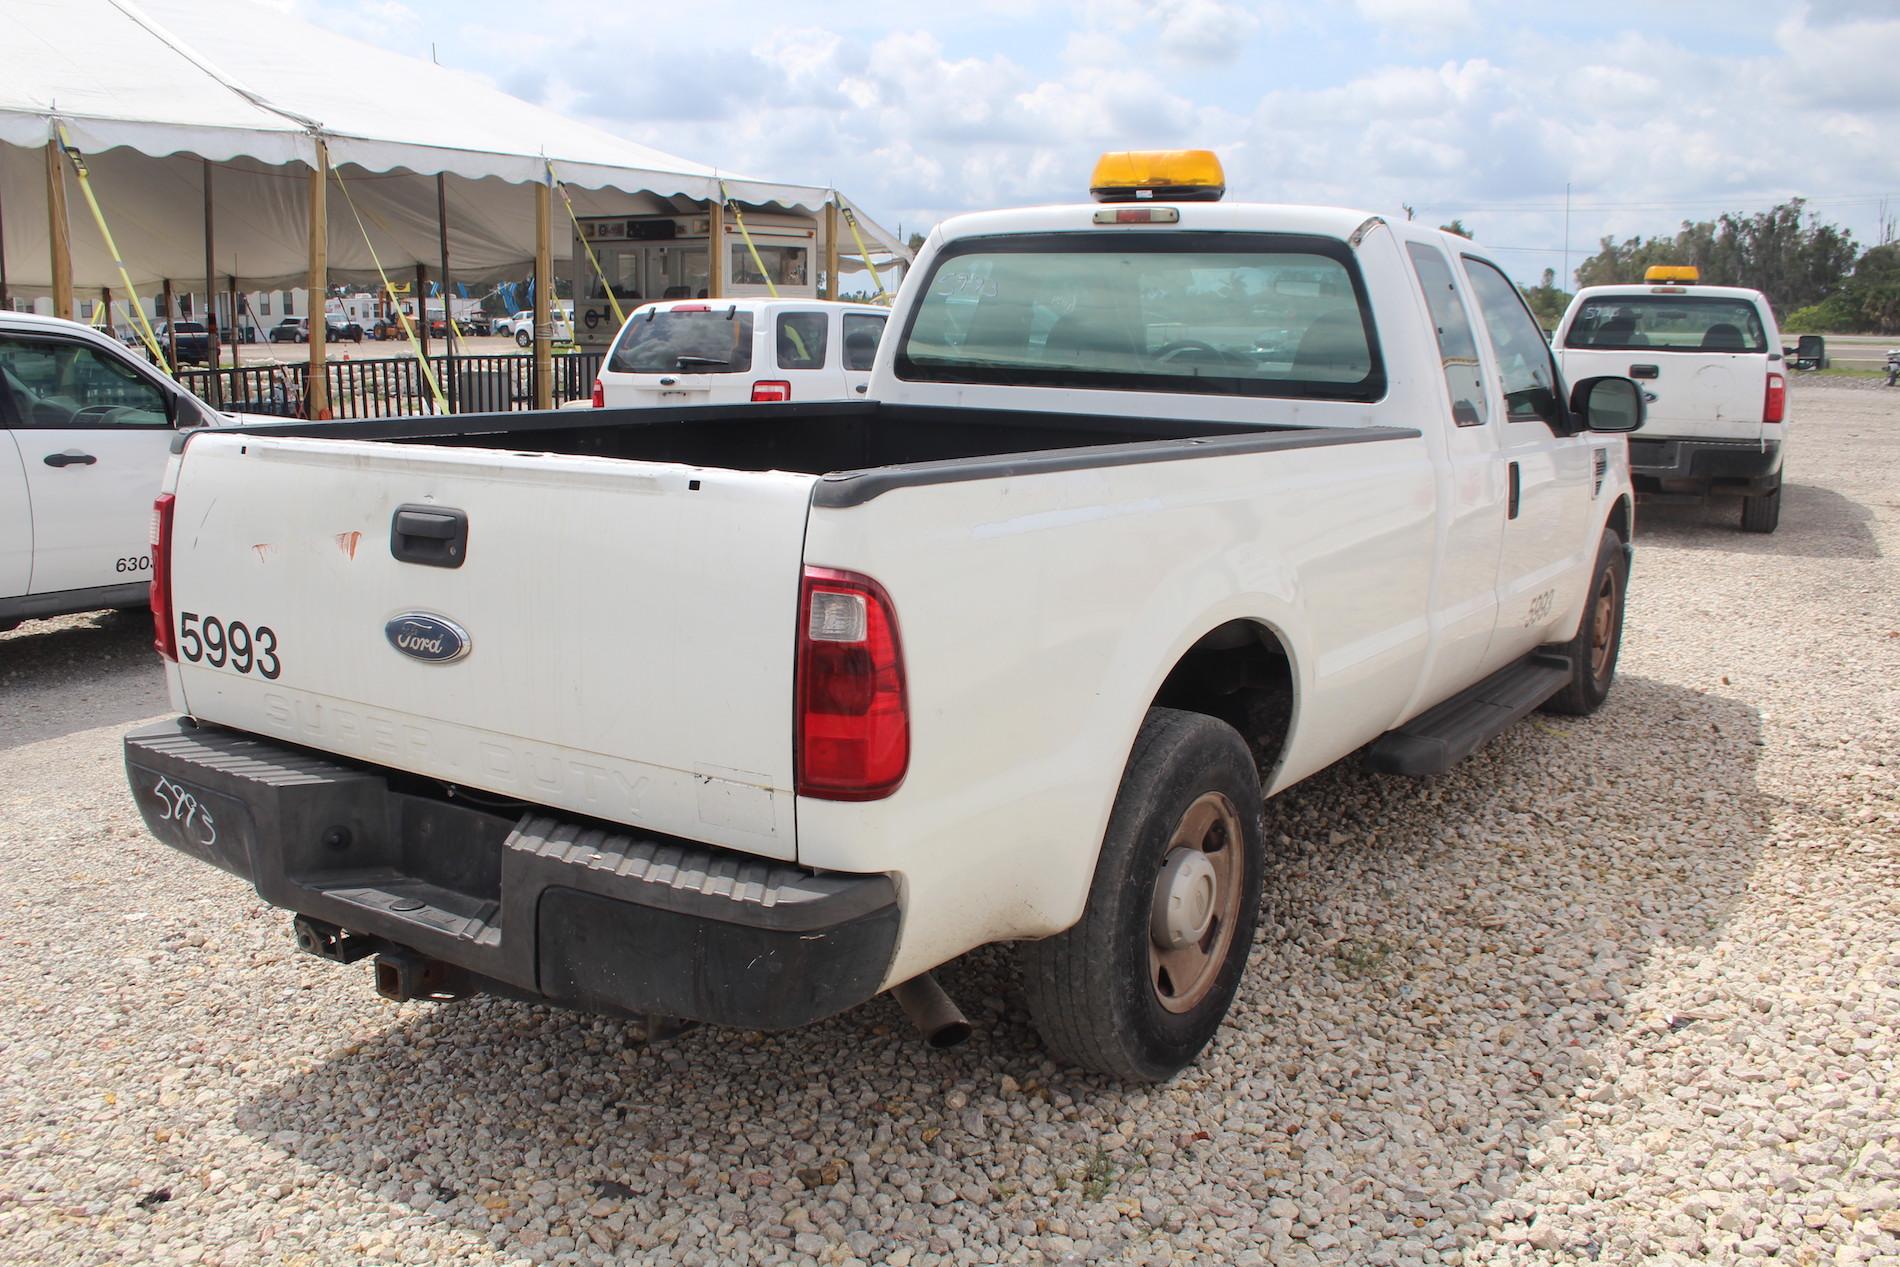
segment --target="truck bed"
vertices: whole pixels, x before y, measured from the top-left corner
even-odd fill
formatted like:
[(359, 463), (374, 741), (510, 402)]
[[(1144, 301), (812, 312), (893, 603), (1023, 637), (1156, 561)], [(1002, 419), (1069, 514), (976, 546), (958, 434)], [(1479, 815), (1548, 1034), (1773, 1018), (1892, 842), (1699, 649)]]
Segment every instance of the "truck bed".
[(545, 411), (300, 424), (255, 429), (255, 434), (381, 441), (624, 459), (743, 471), (784, 471), (825, 477), (813, 494), (817, 505), (856, 505), (896, 487), (1127, 463), (1383, 440), (1417, 435), (1408, 429), (1385, 427), (1333, 427), (889, 405), (876, 402), (820, 403)]

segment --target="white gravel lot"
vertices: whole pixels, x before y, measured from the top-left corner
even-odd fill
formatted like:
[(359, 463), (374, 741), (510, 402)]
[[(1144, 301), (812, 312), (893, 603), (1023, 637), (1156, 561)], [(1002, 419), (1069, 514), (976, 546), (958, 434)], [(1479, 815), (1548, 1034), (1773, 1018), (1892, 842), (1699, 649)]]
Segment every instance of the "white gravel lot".
[(340, 969), (295, 952), (287, 922), (240, 883), (150, 841), (125, 791), (117, 737), (165, 706), (142, 617), (73, 618), (0, 636), (0, 1260), (10, 1263), (1122, 1263), (1900, 1263), (1900, 796), (1900, 394), (1803, 383), (1781, 531), (1763, 539), (1734, 531), (1735, 508), (1643, 513), (1620, 681), (1594, 719), (1534, 718), (1435, 783), (1379, 777), (1349, 763), (1269, 804), (1275, 867), (1253, 964), (1230, 1023), (1200, 1065), (1163, 1088), (1131, 1089), (1054, 1069), (1037, 1050), (1006, 953), (982, 952), (942, 974), (979, 1029), (954, 1053), (926, 1051), (886, 1000), (789, 1036), (701, 1030), (660, 1048), (630, 1046), (618, 1024), (506, 1002), (390, 1005), (373, 995), (366, 965)]

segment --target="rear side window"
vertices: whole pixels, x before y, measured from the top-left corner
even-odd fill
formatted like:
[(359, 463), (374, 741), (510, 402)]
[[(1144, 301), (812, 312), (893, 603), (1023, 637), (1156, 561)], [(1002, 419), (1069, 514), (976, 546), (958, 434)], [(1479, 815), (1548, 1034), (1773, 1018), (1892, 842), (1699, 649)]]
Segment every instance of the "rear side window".
[(1767, 351), (1767, 339), (1760, 313), (1752, 301), (1736, 298), (1647, 294), (1598, 297), (1582, 304), (1565, 337), (1565, 347), (1688, 352), (1732, 352), (1761, 353)]
[(809, 370), (822, 368), (826, 361), (828, 322), (827, 314), (820, 312), (789, 312), (780, 314), (777, 320), (777, 363), (780, 368), (792, 370)]
[(752, 368), (753, 314), (729, 309), (706, 308), (653, 309), (642, 315), (636, 314), (623, 329), (609, 358), (607, 368), (610, 372), (637, 373), (668, 372), (708, 373), (747, 372)]
[(1540, 420), (1561, 434), (1568, 422), (1557, 389), (1558, 379), (1548, 344), (1514, 285), (1494, 265), (1466, 255), (1467, 272), (1498, 363), (1509, 422)]
[(1227, 232), (1158, 234), (1117, 232), (1016, 235), (962, 239), (939, 254), (912, 310), (894, 365), (905, 380), (1370, 401), (1385, 395), (1385, 372), (1356, 261), (1343, 241), (1315, 236)]
[(1448, 261), (1442, 252), (1422, 243), (1408, 243), (1408, 251), (1428, 305), (1436, 330), (1443, 369), (1452, 404), (1453, 421), (1460, 426), (1481, 426), (1488, 418), (1475, 335)]
[(843, 343), (844, 369), (849, 370), (871, 370), (887, 319), (877, 315), (848, 313), (843, 316)]

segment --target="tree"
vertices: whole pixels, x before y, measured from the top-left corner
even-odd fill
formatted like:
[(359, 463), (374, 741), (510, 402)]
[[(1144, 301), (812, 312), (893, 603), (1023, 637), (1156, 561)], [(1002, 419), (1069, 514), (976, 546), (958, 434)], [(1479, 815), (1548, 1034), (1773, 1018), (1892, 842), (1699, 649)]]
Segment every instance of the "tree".
[(1819, 303), (1801, 308), (1790, 315), (1785, 325), (1793, 333), (1859, 333), (1900, 334), (1900, 243), (1888, 243), (1868, 249), (1860, 258), (1840, 291)]
[(1660, 264), (1696, 266), (1703, 284), (1739, 286), (1763, 291), (1777, 311), (1785, 312), (1818, 303), (1839, 291), (1855, 261), (1856, 247), (1851, 234), (1809, 215), (1803, 223), (1804, 200), (1798, 198), (1751, 216), (1725, 213), (1715, 221), (1683, 222), (1674, 237), (1632, 238), (1620, 243), (1609, 237), (1602, 238), (1599, 251), (1581, 264), (1576, 275), (1580, 286), (1641, 282), (1648, 267)]
[(1554, 329), (1573, 296), (1555, 285), (1555, 270), (1547, 267), (1543, 272), (1540, 285), (1524, 289), (1525, 299), (1539, 323), (1547, 330)]
[(1464, 225), (1461, 218), (1454, 218), (1450, 223), (1439, 226), (1442, 230), (1465, 238), (1469, 240), (1475, 240), (1475, 234)]

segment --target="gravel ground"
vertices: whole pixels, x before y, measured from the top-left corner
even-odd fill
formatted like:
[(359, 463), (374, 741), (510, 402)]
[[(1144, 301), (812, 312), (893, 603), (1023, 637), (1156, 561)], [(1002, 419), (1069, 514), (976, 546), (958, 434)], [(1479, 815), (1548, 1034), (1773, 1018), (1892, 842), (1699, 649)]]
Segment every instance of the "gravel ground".
[(1740, 536), (1734, 506), (1644, 513), (1619, 686), (1595, 719), (1535, 718), (1433, 783), (1378, 777), (1348, 763), (1269, 805), (1275, 864), (1253, 964), (1230, 1023), (1199, 1065), (1165, 1087), (1135, 1090), (1057, 1070), (1039, 1055), (1006, 954), (984, 951), (942, 974), (979, 1027), (973, 1042), (947, 1055), (926, 1051), (885, 999), (810, 1030), (773, 1037), (703, 1030), (658, 1048), (632, 1046), (616, 1024), (505, 1002), (389, 1005), (372, 994), (366, 965), (343, 970), (293, 952), (285, 919), (235, 881), (150, 842), (125, 792), (116, 741), (127, 723), (165, 710), (142, 618), (43, 621), (0, 639), (0, 938), (0, 1244), (9, 1263), (1045, 1263), (1502, 1264), (1727, 1262), (1900, 1263), (1900, 944), (1900, 809), (1892, 765), (1900, 729), (1900, 397), (1802, 383), (1796, 388), (1802, 426), (1778, 535)]

